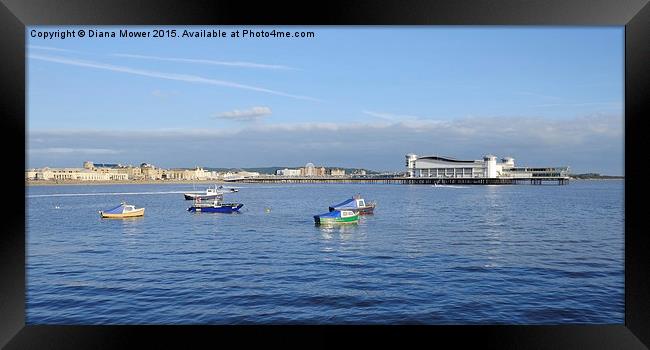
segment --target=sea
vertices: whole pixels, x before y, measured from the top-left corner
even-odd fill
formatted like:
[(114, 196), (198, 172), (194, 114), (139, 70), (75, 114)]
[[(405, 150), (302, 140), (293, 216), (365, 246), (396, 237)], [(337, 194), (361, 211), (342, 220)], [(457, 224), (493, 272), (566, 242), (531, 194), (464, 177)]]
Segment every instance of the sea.
[[(207, 185), (175, 184), (26, 186), (26, 324), (140, 325), (164, 324), (624, 324), (624, 180), (575, 180), (566, 185), (486, 185), (442, 186), (386, 184), (233, 184), (240, 192), (225, 194), (225, 201), (244, 203), (240, 213), (190, 213), (183, 192), (204, 190)], [(315, 226), (313, 216), (356, 194), (378, 204), (373, 215), (362, 216), (358, 224), (328, 227)], [(128, 219), (101, 219), (97, 211), (109, 209), (123, 202), (146, 208), (144, 217)]]

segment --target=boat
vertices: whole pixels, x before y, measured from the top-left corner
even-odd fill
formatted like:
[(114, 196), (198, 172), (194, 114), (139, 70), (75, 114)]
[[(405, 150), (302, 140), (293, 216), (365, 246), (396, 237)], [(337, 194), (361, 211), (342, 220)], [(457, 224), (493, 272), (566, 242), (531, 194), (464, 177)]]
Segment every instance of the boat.
[(359, 213), (351, 210), (335, 210), (327, 213), (322, 214), (314, 216), (315, 224), (317, 225), (340, 224), (349, 224), (358, 223), (359, 219)]
[(137, 208), (136, 209), (134, 205), (130, 205), (124, 202), (121, 203), (121, 204), (111, 209), (104, 211), (99, 211), (101, 218), (125, 218), (140, 217), (144, 215), (145, 208)]
[(192, 206), (187, 209), (188, 211), (193, 212), (225, 213), (231, 213), (238, 212), (243, 205), (244, 204), (238, 203), (222, 203), (222, 197), (218, 197), (218, 198), (211, 200), (204, 201), (200, 199), (195, 200)]
[(351, 210), (358, 213), (362, 215), (373, 214), (376, 203), (372, 202), (367, 203), (358, 193), (351, 198), (344, 201), (338, 204), (330, 206), (329, 209), (330, 212), (338, 210)]
[(223, 187), (221, 186), (217, 187), (215, 184), (214, 188), (207, 188), (204, 192), (188, 193), (184, 193), (185, 200), (193, 200), (200, 199), (202, 200), (213, 199), (217, 198), (225, 192), (222, 191)]

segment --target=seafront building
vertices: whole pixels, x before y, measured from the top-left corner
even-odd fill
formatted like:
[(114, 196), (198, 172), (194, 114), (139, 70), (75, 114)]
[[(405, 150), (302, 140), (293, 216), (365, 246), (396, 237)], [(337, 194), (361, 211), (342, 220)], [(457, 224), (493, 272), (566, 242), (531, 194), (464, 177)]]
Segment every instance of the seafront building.
[(161, 175), (163, 179), (176, 180), (207, 180), (211, 178), (211, 173), (199, 167), (194, 168), (196, 169), (171, 169), (167, 170)]
[(157, 168), (153, 165), (148, 163), (142, 163), (140, 166), (142, 177), (143, 179), (150, 180), (161, 180), (163, 177), (163, 171), (164, 169)]
[[(305, 176), (310, 177), (330, 175), (333, 176), (344, 176), (346, 172), (342, 169), (333, 169), (328, 172), (325, 167), (316, 167), (313, 163), (309, 162), (303, 167), (296, 169), (287, 169), (289, 168), (282, 169), (278, 169), (275, 174), (279, 176), (288, 176), (292, 177)], [(330, 172), (333, 170), (334, 173)]]
[(498, 161), (496, 156), (492, 155), (487, 155), (479, 160), (461, 160), (453, 158), (434, 155), (424, 156), (419, 156), (415, 154), (406, 154), (406, 177), (413, 178), (438, 178), (442, 179), (451, 178), (461, 178), (496, 179), (500, 178), (511, 179), (525, 179), (541, 177), (568, 177), (569, 167), (516, 167), (513, 157), (504, 157)]
[[(52, 168), (46, 167), (38, 169), (29, 169), (25, 171), (25, 180), (62, 181), (114, 181), (137, 180), (204, 180), (221, 179), (225, 175), (215, 172), (207, 171), (200, 167), (192, 169), (162, 169), (148, 163), (143, 163), (139, 166), (117, 164), (95, 163), (89, 161), (85, 161), (82, 168)], [(249, 176), (252, 174), (244, 174)]]
[(301, 168), (301, 176), (324, 176), (326, 171), (324, 167), (315, 167), (313, 163), (307, 163), (305, 167)]
[(301, 174), (301, 170), (299, 169), (290, 169), (286, 168), (284, 169), (280, 169), (276, 170), (276, 175), (281, 176), (300, 176)]
[(101, 181), (122, 180), (126, 180), (129, 176), (126, 174), (114, 173), (100, 172), (82, 168), (52, 168), (47, 167), (40, 169), (33, 169), (26, 171), (26, 179), (31, 180), (67, 180), (90, 181)]
[(328, 170), (327, 171), (327, 175), (334, 176), (345, 176), (346, 174), (344, 169), (330, 169)]

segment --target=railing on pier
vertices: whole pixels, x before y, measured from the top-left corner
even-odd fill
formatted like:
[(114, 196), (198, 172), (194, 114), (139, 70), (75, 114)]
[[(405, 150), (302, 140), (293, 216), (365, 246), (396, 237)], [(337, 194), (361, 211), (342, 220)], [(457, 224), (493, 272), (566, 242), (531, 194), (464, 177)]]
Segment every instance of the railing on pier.
[(227, 182), (250, 183), (375, 183), (394, 184), (457, 185), (500, 185), (523, 184), (542, 185), (547, 183), (562, 185), (568, 184), (570, 178), (566, 177), (535, 177), (525, 178), (521, 177), (501, 178), (447, 178), (413, 177), (379, 176), (356, 177), (352, 176), (335, 176), (320, 177), (312, 176), (276, 176), (271, 175), (227, 180)]

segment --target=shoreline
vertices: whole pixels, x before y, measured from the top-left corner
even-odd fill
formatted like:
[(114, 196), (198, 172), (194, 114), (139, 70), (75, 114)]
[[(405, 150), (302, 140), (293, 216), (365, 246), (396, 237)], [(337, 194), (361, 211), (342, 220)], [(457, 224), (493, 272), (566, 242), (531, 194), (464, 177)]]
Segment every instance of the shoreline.
[[(68, 181), (25, 181), (25, 186), (59, 186), (82, 185), (137, 185), (160, 184), (170, 184), (177, 185), (181, 184), (194, 185), (212, 185), (216, 184), (223, 185), (227, 184), (231, 185), (238, 184), (221, 180), (197, 180), (193, 181), (173, 180), (141, 180), (135, 181), (131, 180), (123, 181), (80, 181), (70, 180)], [(570, 181), (577, 181), (624, 180), (624, 177), (609, 177), (605, 178), (571, 178)]]
[(185, 181), (180, 180), (176, 181), (172, 180), (155, 180), (133, 181), (76, 181), (72, 180), (70, 181), (25, 181), (25, 186), (58, 186), (81, 185), (132, 185), (155, 184), (188, 184), (186, 185), (203, 184), (211, 185), (216, 184), (225, 184), (229, 183), (222, 180), (207, 180)]

